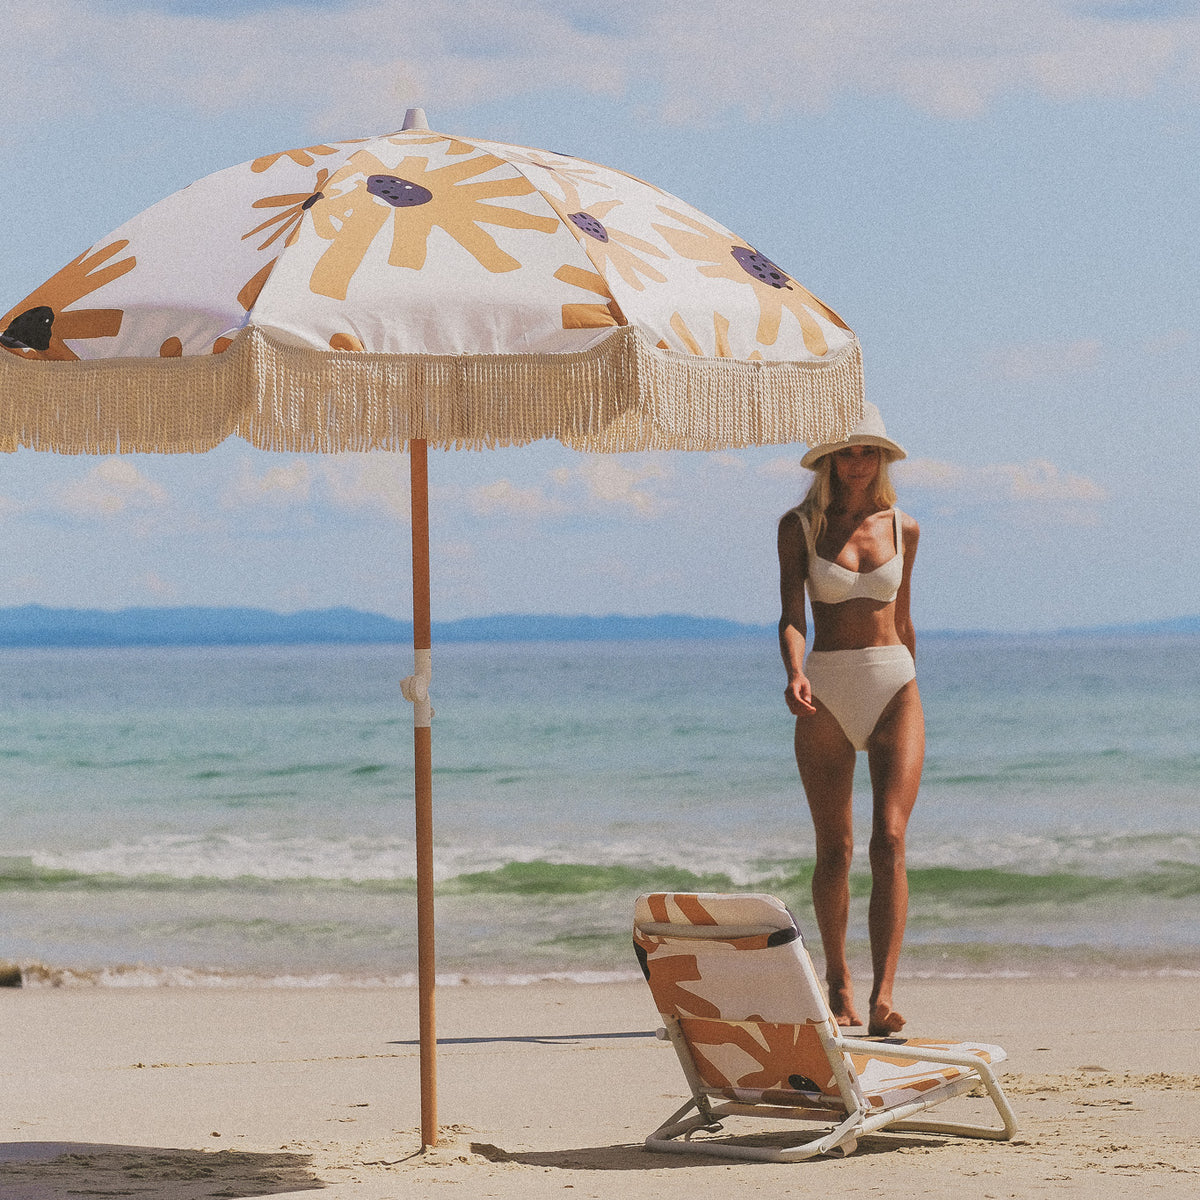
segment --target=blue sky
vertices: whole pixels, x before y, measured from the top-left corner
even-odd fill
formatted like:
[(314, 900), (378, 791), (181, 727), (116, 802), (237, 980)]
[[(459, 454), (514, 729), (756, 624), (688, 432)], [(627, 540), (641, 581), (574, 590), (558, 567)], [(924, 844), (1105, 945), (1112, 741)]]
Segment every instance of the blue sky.
[[(1189, 0), (841, 0), (825, 3), (533, 0), (325, 0), (230, 3), (177, 0), (0, 0), (0, 155), (0, 312), (129, 216), (199, 176), (270, 151), (397, 128), (408, 105), (423, 104), (435, 129), (558, 149), (623, 168), (681, 196), (755, 244), (845, 316), (863, 342), (868, 390), (912, 460), (897, 472), (902, 506), (923, 524), (914, 603), (919, 627), (1022, 630), (1150, 619), (1200, 612), (1200, 518), (1190, 502), (1200, 454), (1196, 401), (1200, 385), (1200, 121), (1200, 5)], [(401, 616), (410, 604), (406, 458), (269, 455), (234, 442), (206, 456), (88, 459), (19, 452), (0, 461), (1, 605), (248, 604), (280, 609), (346, 604)], [(580, 613), (680, 611), (770, 623), (777, 613), (774, 522), (804, 491), (800, 446), (711, 455), (582, 456), (551, 444), (501, 452), (432, 454), (434, 614), (445, 618), (501, 611)]]

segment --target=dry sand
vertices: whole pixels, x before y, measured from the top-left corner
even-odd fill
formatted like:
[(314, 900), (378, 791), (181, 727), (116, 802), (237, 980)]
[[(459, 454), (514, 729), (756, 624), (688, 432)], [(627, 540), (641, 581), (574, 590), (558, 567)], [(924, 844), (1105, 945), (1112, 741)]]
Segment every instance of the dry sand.
[(901, 994), (911, 1033), (996, 1041), (1010, 1051), (1003, 1078), (1022, 1126), (1015, 1142), (997, 1143), (918, 1135), (873, 1135), (851, 1157), (777, 1166), (648, 1154), (640, 1140), (683, 1100), (682, 1076), (670, 1047), (644, 1035), (658, 1025), (645, 986), (634, 984), (443, 988), (439, 993), (439, 1102), (445, 1143), (423, 1155), (419, 1149), (415, 994), (402, 990), (0, 989), (0, 1196), (5, 1200), (62, 1200), (77, 1196), (246, 1197), (319, 1191), (332, 1199), (593, 1197), (652, 1198), (813, 1194), (904, 1197), (1197, 1197), (1200, 1188), (1200, 978), (1111, 979), (907, 981)]

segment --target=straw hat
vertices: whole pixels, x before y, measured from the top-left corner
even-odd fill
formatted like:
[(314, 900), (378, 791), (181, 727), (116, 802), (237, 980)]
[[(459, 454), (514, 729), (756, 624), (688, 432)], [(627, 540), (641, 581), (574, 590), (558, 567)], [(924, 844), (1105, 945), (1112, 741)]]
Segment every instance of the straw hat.
[(887, 455), (889, 461), (897, 461), (906, 458), (906, 450), (888, 437), (880, 411), (873, 403), (863, 402), (863, 417), (845, 439), (836, 442), (822, 443), (810, 449), (801, 459), (801, 467), (812, 468), (820, 458), (852, 445), (879, 446)]

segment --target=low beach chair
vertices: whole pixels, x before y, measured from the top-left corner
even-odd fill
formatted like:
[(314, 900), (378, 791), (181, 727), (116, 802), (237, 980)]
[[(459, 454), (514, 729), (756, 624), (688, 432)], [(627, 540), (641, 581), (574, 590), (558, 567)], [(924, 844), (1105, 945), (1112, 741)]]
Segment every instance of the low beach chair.
[[(905, 1037), (845, 1037), (833, 1017), (795, 921), (782, 902), (769, 895), (656, 893), (639, 897), (635, 905), (634, 947), (691, 1090), (692, 1098), (645, 1140), (648, 1149), (770, 1161), (796, 1161), (824, 1154), (851, 1154), (861, 1136), (883, 1129), (1008, 1140), (1017, 1130), (1014, 1115), (991, 1067), (1007, 1057), (998, 1046), (970, 1042), (952, 1043)], [(707, 1138), (691, 1140), (696, 1132), (720, 1133), (722, 1119), (734, 1116), (778, 1118), (833, 1126), (794, 1144), (778, 1147)], [(998, 1126), (911, 1119), (918, 1114), (983, 1085), (1002, 1122)]]

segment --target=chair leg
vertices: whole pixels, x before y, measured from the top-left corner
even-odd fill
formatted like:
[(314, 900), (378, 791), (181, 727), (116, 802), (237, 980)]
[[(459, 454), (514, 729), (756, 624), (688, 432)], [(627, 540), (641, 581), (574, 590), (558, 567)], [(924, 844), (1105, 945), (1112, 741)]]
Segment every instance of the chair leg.
[(703, 1154), (717, 1157), (752, 1161), (795, 1162), (823, 1155), (849, 1156), (856, 1148), (862, 1122), (862, 1112), (852, 1113), (838, 1125), (817, 1138), (795, 1145), (776, 1149), (741, 1145), (736, 1143), (686, 1140), (689, 1134), (703, 1127), (703, 1120), (699, 1115), (683, 1121), (676, 1120), (692, 1105), (688, 1104), (645, 1140), (646, 1149), (658, 1152)]
[[(722, 1128), (721, 1122), (711, 1111), (704, 1096), (691, 1098), (665, 1121), (662, 1125), (645, 1139), (648, 1147), (652, 1141), (658, 1143), (674, 1138), (685, 1137), (701, 1129), (716, 1131)], [(692, 1109), (697, 1110), (693, 1116), (685, 1119), (685, 1115)]]
[(1010, 1140), (1017, 1131), (1016, 1117), (1004, 1092), (989, 1065), (980, 1063), (978, 1074), (1002, 1122), (1001, 1127), (933, 1120), (917, 1120), (896, 1122), (887, 1127), (895, 1131), (939, 1133), (995, 1140)]

